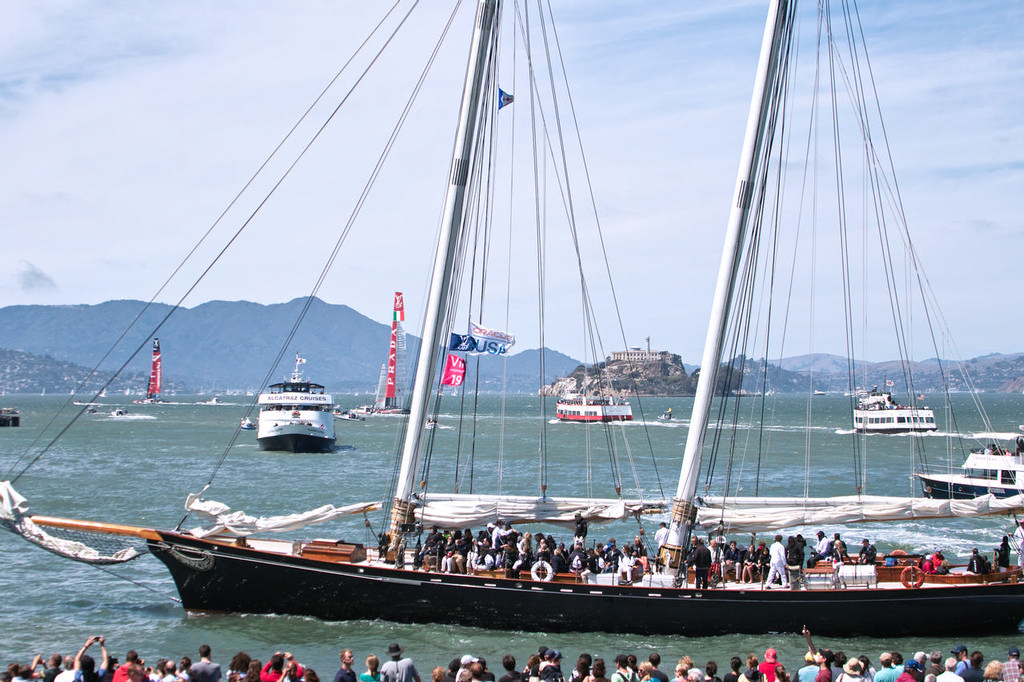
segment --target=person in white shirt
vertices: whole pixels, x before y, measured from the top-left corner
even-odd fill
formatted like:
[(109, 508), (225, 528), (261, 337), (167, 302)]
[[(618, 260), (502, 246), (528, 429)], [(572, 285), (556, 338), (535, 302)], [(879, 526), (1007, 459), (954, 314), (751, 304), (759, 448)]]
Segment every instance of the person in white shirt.
[(789, 588), (789, 582), (786, 569), (785, 547), (782, 543), (782, 535), (776, 534), (773, 544), (769, 547), (770, 558), (769, 571), (765, 583), (766, 589), (771, 589), (773, 580), (776, 575), (780, 578), (783, 588)]
[(169, 660), (164, 662), (162, 682), (178, 682), (179, 678), (177, 671), (177, 667), (174, 661)]
[(665, 522), (661, 522), (659, 528), (655, 534), (655, 541), (659, 554), (661, 549), (666, 543), (669, 535), (669, 530)]
[(963, 682), (963, 678), (952, 671), (954, 671), (957, 665), (957, 659), (953, 657), (948, 657), (944, 663), (945, 671), (936, 677), (936, 682)]
[(826, 535), (823, 531), (819, 530), (816, 535), (818, 539), (812, 551), (811, 561), (815, 563), (826, 560), (828, 557), (831, 544)]
[(1011, 539), (1011, 542), (1018, 554), (1018, 566), (1024, 570), (1024, 520), (1021, 520)]
[(631, 584), (633, 578), (632, 574), (635, 563), (635, 559), (630, 547), (627, 545), (623, 547), (623, 552), (619, 559), (618, 567), (620, 575), (620, 584)]

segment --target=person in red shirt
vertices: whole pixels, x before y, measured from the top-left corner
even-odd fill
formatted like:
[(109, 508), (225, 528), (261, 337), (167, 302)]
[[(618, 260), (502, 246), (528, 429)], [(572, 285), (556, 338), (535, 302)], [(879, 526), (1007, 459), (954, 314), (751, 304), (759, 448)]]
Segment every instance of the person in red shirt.
[(144, 661), (140, 658), (135, 650), (129, 650), (126, 654), (125, 659), (125, 663), (116, 668), (113, 674), (113, 682), (129, 682), (129, 673), (130, 667), (134, 664), (140, 666), (144, 665)]
[(262, 669), (260, 676), (261, 682), (286, 682), (285, 678), (292, 679), (301, 679), (305, 670), (297, 662), (289, 652), (276, 652)]
[(762, 678), (768, 682), (774, 682), (776, 677), (777, 653), (774, 648), (768, 648), (765, 652), (763, 662), (759, 664), (758, 669), (764, 677)]

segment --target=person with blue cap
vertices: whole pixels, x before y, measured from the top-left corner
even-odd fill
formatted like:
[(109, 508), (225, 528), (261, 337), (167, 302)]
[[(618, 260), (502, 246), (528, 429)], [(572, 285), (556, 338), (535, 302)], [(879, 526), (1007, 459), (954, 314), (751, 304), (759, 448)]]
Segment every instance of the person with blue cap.
[(564, 682), (564, 676), (560, 667), (560, 662), (562, 658), (562, 654), (556, 649), (548, 648), (544, 654), (544, 659), (540, 665), (539, 672), (539, 677), (542, 682)]
[(1003, 682), (1020, 682), (1021, 678), (1020, 665), (1019, 656), (1020, 658), (1020, 650), (1015, 646), (1011, 646), (1008, 651), (1008, 660), (1003, 665)]
[(957, 665), (953, 672), (962, 677), (964, 673), (970, 666), (968, 658), (968, 651), (965, 645), (959, 644), (950, 651), (957, 660)]
[(923, 667), (916, 659), (912, 658), (904, 663), (901, 675), (897, 678), (897, 682), (923, 682), (924, 676), (923, 671)]

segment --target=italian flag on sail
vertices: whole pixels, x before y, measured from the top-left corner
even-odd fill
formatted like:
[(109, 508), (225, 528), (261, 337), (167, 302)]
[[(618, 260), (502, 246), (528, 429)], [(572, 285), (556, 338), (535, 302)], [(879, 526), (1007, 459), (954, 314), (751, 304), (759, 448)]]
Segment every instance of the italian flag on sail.
[(395, 292), (394, 303), (393, 322), (404, 322), (404, 300), (402, 292)]

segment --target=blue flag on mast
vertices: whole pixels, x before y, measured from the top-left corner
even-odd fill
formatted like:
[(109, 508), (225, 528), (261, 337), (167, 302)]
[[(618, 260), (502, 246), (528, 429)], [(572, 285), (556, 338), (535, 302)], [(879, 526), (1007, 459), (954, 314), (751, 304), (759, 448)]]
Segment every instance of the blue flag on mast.
[(514, 100), (514, 96), (510, 93), (508, 93), (499, 88), (499, 103), (498, 108), (499, 110), (505, 106), (511, 104)]

